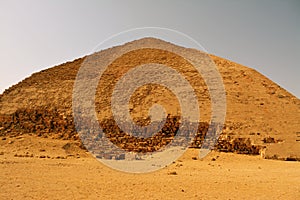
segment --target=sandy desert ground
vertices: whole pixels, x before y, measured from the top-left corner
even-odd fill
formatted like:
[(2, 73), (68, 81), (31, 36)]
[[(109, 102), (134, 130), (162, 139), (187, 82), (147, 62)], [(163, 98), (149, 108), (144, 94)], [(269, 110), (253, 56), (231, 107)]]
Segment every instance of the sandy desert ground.
[(105, 166), (88, 153), (78, 147), (77, 143), (73, 141), (42, 138), (34, 136), (25, 135), (16, 137), (0, 137), (0, 199), (300, 199), (300, 162), (268, 160), (259, 157), (226, 153), (212, 152), (202, 160), (197, 159), (198, 149), (190, 149), (178, 160), (171, 165), (155, 172), (144, 174), (132, 174), (116, 171)]

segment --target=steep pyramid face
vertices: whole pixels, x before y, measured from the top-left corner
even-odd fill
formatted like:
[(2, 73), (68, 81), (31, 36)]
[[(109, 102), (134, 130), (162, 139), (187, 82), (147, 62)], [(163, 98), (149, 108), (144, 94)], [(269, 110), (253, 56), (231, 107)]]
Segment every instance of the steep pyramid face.
[[(213, 55), (209, 55), (216, 65), (223, 80), (226, 92), (227, 109), (225, 125), (217, 147), (221, 151), (257, 154), (259, 149), (265, 149), (265, 156), (269, 158), (286, 159), (300, 159), (300, 100), (295, 97), (265, 77), (254, 70)], [(69, 139), (78, 139), (72, 115), (72, 94), (75, 80), (79, 69), (87, 59), (85, 57), (36, 73), (5, 91), (0, 97), (0, 135), (17, 135), (23, 133), (34, 133), (44, 136)], [(210, 121), (211, 111), (210, 94), (204, 80), (191, 65), (179, 57), (169, 52), (148, 48), (134, 51), (124, 55), (110, 64), (100, 80), (97, 89), (95, 102), (98, 120), (102, 126), (106, 126), (113, 117), (110, 106), (111, 96), (117, 81), (128, 71), (138, 65), (149, 63), (158, 63), (172, 67), (184, 75), (194, 89), (198, 100), (201, 116), (200, 120), (205, 128)], [(158, 85), (153, 84), (141, 87), (131, 96), (129, 105), (134, 121), (143, 125), (147, 124), (149, 108), (155, 103), (163, 105), (169, 115), (176, 118), (180, 114), (179, 103), (171, 91)], [(130, 47), (154, 43), (166, 47), (180, 50), (185, 53), (192, 53), (197, 50), (184, 48), (159, 40), (151, 38), (145, 38), (93, 54), (93, 62), (99, 62), (98, 58), (105, 58), (105, 56), (113, 55), (116, 51), (124, 50)], [(201, 134), (192, 146), (199, 147), (203, 138)], [(171, 126), (176, 126), (176, 122), (171, 122)], [(107, 127), (113, 132), (115, 128)]]

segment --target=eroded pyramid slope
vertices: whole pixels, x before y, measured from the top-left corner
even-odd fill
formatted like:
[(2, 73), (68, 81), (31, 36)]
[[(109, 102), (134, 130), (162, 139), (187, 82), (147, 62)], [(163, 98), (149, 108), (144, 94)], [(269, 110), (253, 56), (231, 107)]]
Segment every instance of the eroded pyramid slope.
[[(215, 63), (222, 77), (226, 91), (227, 109), (225, 126), (216, 148), (221, 151), (256, 154), (260, 152), (268, 158), (283, 159), (300, 159), (300, 100), (261, 74), (252, 69), (213, 55), (209, 55)], [(87, 57), (84, 57), (34, 74), (5, 91), (0, 97), (0, 135), (14, 135), (32, 133), (42, 136), (70, 139), (79, 139), (74, 127), (72, 112), (72, 95), (74, 83), (78, 70)], [(98, 117), (102, 123), (111, 118), (109, 107), (109, 93), (118, 78), (134, 65), (143, 63), (152, 62), (178, 67), (195, 88), (199, 102), (204, 131), (210, 119), (210, 97), (207, 87), (199, 74), (186, 63), (168, 52), (164, 52), (153, 49), (143, 49), (131, 53), (120, 58), (110, 65), (104, 77), (100, 82), (96, 97), (96, 105), (98, 109)], [(132, 108), (137, 108), (142, 105), (147, 108), (151, 105), (152, 100), (156, 99), (167, 107), (172, 116), (176, 117), (178, 104), (174, 98), (168, 99), (171, 95), (163, 88), (153, 86), (141, 88), (137, 93), (133, 95), (131, 104)], [(93, 56), (102, 58), (110, 55), (117, 51), (136, 45), (156, 43), (169, 48), (176, 48), (187, 53), (197, 50), (180, 47), (154, 38), (145, 38), (99, 52)], [(198, 140), (192, 146), (199, 147), (203, 138), (199, 136)], [(140, 111), (133, 109), (132, 114), (138, 118)], [(175, 126), (171, 122), (169, 126)]]

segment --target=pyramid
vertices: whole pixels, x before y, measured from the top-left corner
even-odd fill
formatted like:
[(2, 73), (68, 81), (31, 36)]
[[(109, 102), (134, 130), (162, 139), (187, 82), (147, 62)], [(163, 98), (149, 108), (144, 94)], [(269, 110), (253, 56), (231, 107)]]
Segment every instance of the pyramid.
[[(44, 70), (34, 74), (6, 90), (0, 96), (0, 136), (17, 136), (21, 134), (35, 134), (42, 137), (49, 137), (76, 140), (80, 140), (74, 124), (73, 109), (72, 111), (74, 84), (80, 68), (88, 62), (96, 63), (107, 57), (130, 48), (154, 44), (166, 48), (179, 51), (187, 54), (206, 55), (214, 62), (222, 78), (226, 93), (226, 114), (225, 123), (215, 149), (219, 151), (247, 154), (260, 154), (265, 158), (287, 160), (300, 160), (300, 100), (255, 70), (216, 56), (207, 54), (194, 49), (185, 48), (154, 38), (144, 38), (95, 53), (91, 55)], [(144, 48), (129, 52), (114, 60), (109, 66), (99, 81), (96, 92), (95, 105), (100, 126), (110, 133), (121, 132), (112, 119), (113, 117), (110, 105), (111, 97), (114, 87), (119, 79), (127, 72), (135, 66), (147, 63), (157, 63), (170, 66), (181, 72), (194, 88), (199, 105), (201, 115), (198, 132), (191, 146), (196, 148), (200, 148), (210, 123), (210, 119), (212, 111), (210, 91), (205, 81), (193, 67), (190, 63), (171, 52), (152, 48)], [(159, 103), (164, 106), (169, 117), (167, 121), (167, 129), (160, 134), (168, 136), (162, 137), (158, 134), (155, 140), (142, 140), (129, 137), (124, 133), (120, 135), (110, 135), (110, 140), (115, 142), (119, 146), (128, 150), (142, 151), (148, 148), (151, 141), (150, 150), (156, 150), (170, 141), (178, 127), (180, 111), (178, 102), (170, 90), (155, 84), (140, 87), (131, 97), (129, 108), (135, 122), (144, 126), (149, 124), (148, 110), (155, 103)], [(134, 143), (138, 143), (138, 147), (130, 145), (130, 141)], [(164, 133), (169, 131), (171, 135)], [(143, 149), (140, 144), (144, 144)]]

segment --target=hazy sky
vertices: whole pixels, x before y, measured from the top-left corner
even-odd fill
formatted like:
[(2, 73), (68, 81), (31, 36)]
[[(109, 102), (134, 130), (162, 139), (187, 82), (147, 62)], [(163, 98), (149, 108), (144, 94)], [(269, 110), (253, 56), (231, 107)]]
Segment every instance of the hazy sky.
[(128, 29), (149, 26), (162, 27), (177, 30), (190, 36), (200, 43), (208, 52), (234, 61), (247, 66), (254, 68), (299, 98), (300, 94), (300, 68), (299, 64), (300, 52), (300, 1), (254, 0), (237, 0), (177, 1), (173, 0), (167, 1), (143, 1), (139, 0), (133, 1), (119, 0), (95, 1), (53, 0), (49, 1), (37, 0), (18, 1), (10, 0), (5, 1), (0, 0), (0, 65), (1, 69), (0, 80), (0, 93), (5, 89), (27, 77), (34, 72), (89, 54), (99, 43), (112, 35)]

